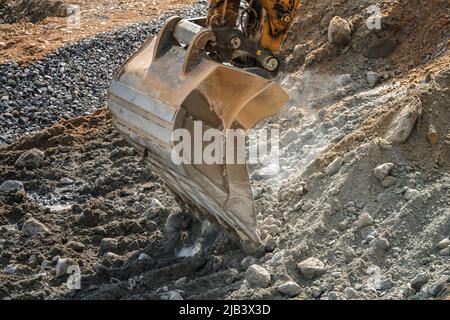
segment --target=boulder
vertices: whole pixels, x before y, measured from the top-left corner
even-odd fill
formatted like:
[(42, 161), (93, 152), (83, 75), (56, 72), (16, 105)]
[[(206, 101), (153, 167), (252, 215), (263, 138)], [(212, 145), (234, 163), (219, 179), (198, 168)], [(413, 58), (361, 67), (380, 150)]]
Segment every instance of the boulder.
[(281, 293), (290, 297), (294, 297), (301, 293), (301, 288), (298, 284), (293, 281), (288, 281), (278, 286), (277, 291)]
[(61, 259), (58, 259), (55, 269), (55, 275), (56, 277), (60, 277), (66, 274), (67, 270), (69, 266), (69, 262), (68, 259), (64, 258), (59, 258)]
[(359, 228), (364, 228), (364, 227), (372, 225), (374, 221), (372, 217), (371, 217), (369, 213), (366, 212), (362, 214), (361, 215), (358, 219), (356, 223), (356, 226)]
[(26, 151), (20, 155), (20, 156), (15, 163), (15, 167), (20, 168), (35, 169), (40, 167), (42, 163), (44, 157), (44, 153), (41, 150), (34, 148), (33, 149)]
[(14, 180), (7, 180), (0, 185), (0, 192), (9, 193), (15, 193), (24, 190), (22, 182)]
[(371, 71), (370, 70), (367, 74), (367, 80), (369, 84), (369, 85), (374, 86), (379, 82), (381, 78), (379, 74), (375, 72)]
[(37, 220), (33, 218), (31, 218), (24, 223), (22, 227), (22, 230), (26, 236), (32, 237), (37, 235), (41, 233), (45, 234), (46, 233), (50, 233), (49, 229), (42, 223)]
[(297, 44), (294, 48), (293, 53), (294, 58), (302, 63), (303, 63), (311, 48), (310, 47), (308, 44)]
[(385, 163), (378, 166), (373, 170), (373, 174), (378, 180), (383, 181), (390, 173), (394, 167), (394, 164), (392, 163)]
[(394, 119), (389, 130), (386, 135), (385, 139), (389, 142), (399, 144), (406, 142), (410, 135), (418, 119), (422, 113), (422, 104), (420, 100), (416, 99), (415, 101), (405, 106)]
[(245, 274), (245, 277), (250, 286), (254, 287), (267, 288), (270, 283), (271, 277), (269, 272), (264, 268), (260, 266), (256, 265), (251, 265), (247, 270)]
[(325, 266), (323, 262), (316, 258), (312, 257), (311, 257), (299, 263), (297, 266), (306, 279), (312, 279), (316, 277), (320, 276), (325, 273)]
[(328, 176), (332, 176), (337, 173), (343, 164), (343, 162), (342, 157), (338, 157), (332, 161), (327, 167), (325, 170), (325, 172)]
[(339, 45), (345, 45), (349, 43), (351, 38), (351, 27), (350, 23), (346, 20), (336, 15), (329, 23), (328, 32), (328, 39), (329, 43)]

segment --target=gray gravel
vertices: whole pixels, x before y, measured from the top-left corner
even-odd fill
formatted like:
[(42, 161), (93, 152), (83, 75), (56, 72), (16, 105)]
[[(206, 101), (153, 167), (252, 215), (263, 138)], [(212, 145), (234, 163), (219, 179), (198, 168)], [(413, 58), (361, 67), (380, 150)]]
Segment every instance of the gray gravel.
[(201, 0), (197, 4), (181, 10), (170, 12), (153, 21), (125, 26), (115, 31), (103, 33), (96, 36), (61, 48), (40, 61), (28, 67), (22, 67), (13, 61), (0, 66), (0, 144), (7, 144), (12, 142), (22, 135), (34, 132), (51, 125), (63, 118), (67, 119), (76, 116), (90, 113), (96, 109), (105, 105), (107, 100), (107, 93), (113, 73), (148, 37), (156, 33), (167, 18), (174, 15), (186, 17), (198, 16), (205, 13), (206, 1)]

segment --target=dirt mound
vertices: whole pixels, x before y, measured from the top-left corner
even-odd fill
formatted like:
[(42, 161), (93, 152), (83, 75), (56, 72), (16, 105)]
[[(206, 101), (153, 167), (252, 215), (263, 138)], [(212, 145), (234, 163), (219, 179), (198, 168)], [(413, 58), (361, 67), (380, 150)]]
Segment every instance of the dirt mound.
[[(350, 61), (356, 66), (364, 64), (376, 71), (386, 73), (386, 77), (398, 76), (442, 55), (450, 46), (450, 3), (446, 1), (435, 0), (426, 2), (418, 0), (384, 1), (332, 1), (304, 1), (297, 17), (290, 31), (286, 45), (287, 53), (291, 52), (296, 45), (300, 43), (306, 44), (309, 48), (306, 54), (311, 54), (314, 63), (321, 63), (324, 70), (339, 71), (346, 67)], [(334, 16), (339, 16), (349, 21), (352, 28), (352, 35), (350, 43), (345, 46), (338, 47), (329, 44), (326, 36), (329, 23)], [(378, 17), (380, 22), (379, 27), (369, 29), (367, 20), (371, 17)]]
[[(305, 290), (300, 293), (300, 298), (347, 299), (356, 291), (358, 298), (426, 299), (444, 295), (450, 276), (448, 265), (449, 251), (444, 243), (450, 234), (450, 184), (448, 135), (450, 116), (448, 111), (450, 71), (445, 69), (429, 82), (402, 93), (402, 87), (395, 89), (389, 103), (384, 103), (376, 97), (374, 105), (369, 105), (364, 115), (364, 103), (354, 104), (349, 97), (344, 104), (328, 107), (324, 116), (320, 121), (303, 119), (296, 129), (300, 133), (309, 133), (308, 139), (303, 135), (283, 146), (283, 154), (289, 154), (295, 145), (295, 158), (283, 164), (293, 173), (285, 179), (278, 192), (267, 191), (259, 202), (264, 211), (265, 219), (279, 221), (283, 227), (278, 232), (278, 243), (275, 255), (263, 265), (274, 277), (277, 285), (286, 281), (286, 273)], [(352, 131), (336, 143), (331, 143), (306, 169), (309, 149), (315, 146), (321, 151), (323, 140), (327, 140), (322, 125), (328, 123), (327, 127), (338, 125), (341, 115), (353, 126)], [(415, 121), (405, 143), (389, 143), (384, 139), (393, 130), (399, 128), (394, 123), (417, 103), (421, 106), (421, 116)], [(312, 257), (319, 260), (325, 265), (326, 273), (310, 281), (298, 272), (297, 263)], [(362, 121), (355, 123), (347, 113), (350, 109), (354, 113), (362, 112)], [(388, 164), (389, 169), (382, 177), (376, 172), (378, 167)], [(248, 297), (243, 286), (233, 297)], [(264, 190), (270, 190), (274, 183), (261, 183)], [(430, 125), (433, 129), (438, 139), (430, 140)], [(425, 277), (424, 282), (418, 285), (414, 282), (417, 277)]]
[(450, 95), (448, 89), (450, 86), (450, 69), (445, 69), (433, 77), (430, 78), (430, 82), (424, 86), (419, 95), (423, 108), (422, 116), (417, 120), (417, 125), (413, 131), (410, 138), (404, 146), (405, 151), (409, 154), (416, 160), (420, 162), (423, 167), (437, 167), (444, 172), (450, 173), (450, 116), (449, 107)]
[[(19, 180), (23, 183), (23, 191), (8, 193), (0, 192), (0, 273), (3, 278), (0, 285), (0, 298), (124, 298), (128, 297), (156, 299), (167, 298), (176, 292), (187, 298), (223, 298), (240, 277), (238, 271), (243, 255), (238, 246), (206, 222), (198, 219), (195, 212), (182, 212), (157, 178), (111, 126), (108, 113), (103, 109), (90, 116), (63, 121), (37, 135), (28, 137), (0, 150), (0, 181)], [(23, 153), (31, 149), (43, 151), (43, 159), (38, 168), (18, 171), (17, 160)], [(65, 285), (70, 275), (65, 272), (68, 266), (77, 266), (80, 270), (82, 289), (72, 291)], [(34, 228), (27, 232), (29, 225), (43, 224), (45, 232), (34, 234)], [(228, 286), (222, 286), (228, 281)]]
[[(417, 120), (413, 122), (413, 128), (408, 135), (406, 141), (401, 146), (408, 154), (411, 160), (418, 161), (425, 168), (430, 168), (437, 165), (440, 170), (450, 173), (449, 168), (450, 157), (448, 153), (450, 117), (448, 110), (447, 102), (449, 98), (447, 89), (450, 85), (450, 69), (444, 69), (435, 76), (431, 77), (428, 83), (412, 84), (406, 91), (397, 93), (398, 97), (385, 104), (381, 103), (367, 111), (363, 116), (364, 120), (339, 142), (335, 144), (324, 154), (316, 159), (313, 170), (326, 166), (335, 156), (341, 156), (365, 143), (377, 138), (386, 138), (393, 129), (395, 122), (403, 112), (410, 112), (409, 107), (419, 103), (420, 114)], [(332, 112), (343, 112), (341, 108)]]
[(62, 1), (52, 0), (2, 0), (0, 3), (0, 20), (4, 23), (13, 23), (23, 21), (35, 23), (43, 20), (48, 17), (66, 17), (68, 14), (68, 8)]

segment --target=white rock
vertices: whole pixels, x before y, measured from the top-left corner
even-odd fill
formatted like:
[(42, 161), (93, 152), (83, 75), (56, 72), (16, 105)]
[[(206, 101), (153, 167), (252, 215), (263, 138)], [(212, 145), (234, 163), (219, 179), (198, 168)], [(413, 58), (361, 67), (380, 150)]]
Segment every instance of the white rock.
[(6, 225), (0, 225), (0, 231), (15, 232), (19, 229), (18, 228), (17, 224), (8, 224)]
[(60, 277), (66, 274), (67, 270), (69, 266), (69, 262), (67, 258), (60, 258), (57, 263), (55, 269), (55, 275), (56, 277)]
[(342, 157), (338, 157), (332, 161), (327, 167), (325, 170), (325, 173), (329, 176), (331, 176), (337, 173), (343, 164), (343, 162)]
[(60, 180), (60, 184), (65, 186), (66, 185), (71, 185), (73, 182), (73, 180), (69, 178), (65, 177)]
[(377, 84), (378, 83), (380, 79), (380, 75), (379, 74), (375, 72), (369, 71), (367, 74), (367, 80), (369, 84), (369, 85), (373, 86)]
[(180, 293), (179, 293), (175, 291), (171, 293), (169, 299), (170, 300), (184, 300)]
[(305, 59), (304, 65), (309, 66), (313, 64), (315, 62), (316, 58), (314, 54), (313, 53), (309, 53)]
[(108, 252), (105, 254), (105, 258), (110, 261), (116, 261), (120, 259), (120, 256), (112, 252)]
[(40, 167), (42, 163), (44, 157), (44, 153), (41, 150), (34, 148), (33, 149), (26, 151), (22, 153), (15, 163), (15, 166), (19, 168), (35, 169)]
[(445, 249), (450, 246), (450, 239), (448, 238), (446, 238), (442, 240), (437, 244), (437, 248), (440, 249)]
[(4, 273), (10, 275), (15, 274), (17, 271), (17, 267), (15, 265), (9, 264), (11, 265), (7, 265), (4, 269)]
[(148, 255), (144, 253), (141, 253), (138, 257), (138, 261), (143, 261), (148, 259)]
[(339, 86), (343, 86), (347, 85), (347, 84), (352, 82), (352, 78), (350, 74), (343, 74), (341, 75), (340, 75), (336, 81), (336, 82)]
[(252, 192), (253, 198), (254, 200), (258, 200), (262, 196), (263, 190), (261, 187), (255, 187), (257, 188), (252, 188)]
[(26, 236), (32, 237), (35, 236), (40, 233), (50, 233), (49, 229), (42, 223), (33, 218), (32, 218), (28, 220), (23, 224), (22, 230)]
[(245, 274), (245, 277), (250, 286), (257, 287), (265, 288), (269, 285), (271, 278), (270, 274), (267, 270), (260, 266), (256, 265), (251, 265), (247, 270)]
[(187, 281), (186, 277), (183, 277), (181, 278), (177, 280), (176, 280), (174, 284), (179, 287), (180, 286), (185, 285)]
[(372, 217), (371, 217), (369, 213), (365, 212), (362, 214), (361, 214), (356, 223), (356, 226), (359, 228), (364, 228), (364, 227), (372, 225), (374, 221)]
[(309, 258), (301, 262), (297, 265), (298, 268), (302, 273), (306, 279), (312, 279), (316, 277), (320, 276), (325, 273), (325, 266), (323, 262), (316, 258), (312, 257)]
[(351, 36), (351, 27), (348, 21), (336, 15), (329, 23), (328, 32), (328, 39), (329, 43), (340, 45), (344, 45), (350, 42)]
[(278, 164), (274, 163), (270, 163), (270, 164), (262, 168), (259, 173), (260, 173), (261, 176), (268, 177), (277, 175), (280, 171), (280, 167)]
[(6, 180), (8, 181), (4, 181), (0, 186), (0, 192), (9, 193), (15, 193), (24, 190), (22, 182), (14, 180)]
[(289, 281), (285, 283), (284, 283), (279, 286), (278, 285), (277, 291), (278, 291), (283, 294), (288, 296), (293, 297), (297, 296), (301, 292), (301, 288), (298, 284), (293, 281)]
[(409, 201), (410, 200), (414, 199), (416, 197), (420, 194), (418, 190), (413, 189), (409, 188), (405, 193), (405, 200)]
[(165, 208), (158, 199), (154, 198), (151, 201), (150, 206), (148, 206), (152, 209), (160, 210), (164, 210)]
[(395, 143), (400, 144), (406, 142), (410, 135), (418, 119), (422, 112), (422, 104), (420, 100), (416, 99), (413, 103), (409, 104), (402, 109), (397, 116), (393, 121), (389, 130), (385, 138), (389, 143)]
[(394, 164), (392, 163), (385, 163), (383, 164), (378, 166), (373, 170), (373, 174), (378, 180), (383, 181), (390, 173), (394, 167)]
[(152, 198), (148, 209), (144, 214), (147, 219), (151, 219), (155, 217), (166, 209), (162, 203), (157, 199), (156, 198)]

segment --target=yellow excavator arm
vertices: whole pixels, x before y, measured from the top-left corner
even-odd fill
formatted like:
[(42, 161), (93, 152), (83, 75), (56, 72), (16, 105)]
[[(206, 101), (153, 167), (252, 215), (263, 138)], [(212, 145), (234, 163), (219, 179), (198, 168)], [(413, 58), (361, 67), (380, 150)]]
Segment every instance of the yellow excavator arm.
[[(296, 11), (300, 4), (300, 0), (248, 0), (248, 7), (242, 11), (241, 18), (246, 20), (241, 27), (248, 29), (244, 31), (250, 39), (257, 41), (262, 48), (277, 54), (281, 47), (295, 16)], [(208, 25), (217, 24), (226, 24), (231, 28), (237, 27), (240, 11), (241, 0), (210, 0), (208, 15)]]

